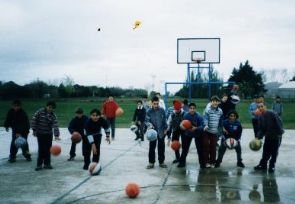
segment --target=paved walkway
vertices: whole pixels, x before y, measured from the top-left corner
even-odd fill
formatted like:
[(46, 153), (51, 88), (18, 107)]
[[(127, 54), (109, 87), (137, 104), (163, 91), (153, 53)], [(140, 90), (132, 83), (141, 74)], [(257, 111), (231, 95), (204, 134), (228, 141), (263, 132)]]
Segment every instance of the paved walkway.
[[(82, 170), (83, 160), (81, 153), (81, 145), (78, 144), (76, 161), (67, 162), (70, 145), (70, 137), (65, 129), (61, 129), (62, 139), (59, 143), (62, 147), (62, 154), (57, 157), (52, 157), (53, 170), (43, 170), (39, 172), (33, 171), (36, 164), (36, 153), (37, 147), (35, 138), (30, 136), (29, 143), (32, 154), (33, 162), (26, 162), (20, 153), (16, 163), (11, 164), (7, 162), (11, 135), (0, 128), (0, 203), (119, 203), (153, 203), (157, 204), (178, 203), (220, 203), (224, 202), (237, 203), (267, 202), (282, 203), (295, 203), (295, 149), (294, 130), (287, 130), (284, 136), (277, 164), (276, 174), (270, 174), (253, 171), (253, 166), (257, 164), (261, 156), (261, 151), (255, 152), (249, 150), (248, 144), (253, 137), (252, 130), (244, 130), (242, 138), (242, 154), (246, 168), (242, 169), (236, 167), (236, 158), (235, 151), (227, 151), (224, 157), (224, 161), (219, 169), (199, 170), (197, 155), (194, 145), (191, 145), (186, 168), (178, 168), (172, 164), (174, 153), (170, 148), (166, 148), (166, 162), (169, 168), (165, 169), (159, 168), (157, 162), (155, 168), (150, 170), (145, 169), (147, 162), (148, 142), (139, 143), (134, 141), (134, 134), (127, 129), (118, 129), (116, 140), (110, 145), (102, 141), (101, 164), (103, 168), (100, 176), (90, 177), (87, 171)], [(125, 195), (124, 188), (130, 182), (136, 182), (142, 187), (139, 197), (135, 199), (130, 199)]]

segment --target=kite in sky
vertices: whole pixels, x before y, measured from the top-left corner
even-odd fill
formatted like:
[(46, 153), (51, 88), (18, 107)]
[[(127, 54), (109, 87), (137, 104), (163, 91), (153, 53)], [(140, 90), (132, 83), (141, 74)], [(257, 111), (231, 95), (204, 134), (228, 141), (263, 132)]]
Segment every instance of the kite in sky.
[(134, 30), (140, 27), (141, 23), (141, 21), (137, 20), (134, 22), (134, 25), (133, 30)]

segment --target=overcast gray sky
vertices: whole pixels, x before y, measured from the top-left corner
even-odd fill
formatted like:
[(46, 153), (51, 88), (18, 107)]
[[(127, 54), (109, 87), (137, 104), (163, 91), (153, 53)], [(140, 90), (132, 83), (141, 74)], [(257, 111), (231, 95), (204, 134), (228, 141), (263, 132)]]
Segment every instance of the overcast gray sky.
[[(295, 0), (289, 0), (229, 0), (225, 1), (215, 0), (49, 0), (12, 0), (8, 1), (0, 0), (0, 81), (7, 81), (12, 80), (21, 84), (27, 83), (38, 78), (45, 81), (53, 81), (68, 76), (72, 77), (76, 83), (87, 85), (114, 86), (143, 88), (150, 87), (153, 82), (153, 74), (157, 90), (163, 91), (162, 81), (184, 81), (186, 72), (186, 65), (177, 65), (176, 60), (176, 39), (183, 37), (221, 37), (221, 63), (214, 67), (226, 80), (233, 68), (248, 59), (255, 69), (285, 68), (294, 73), (295, 45)], [(135, 19), (143, 22), (139, 29), (132, 30)]]

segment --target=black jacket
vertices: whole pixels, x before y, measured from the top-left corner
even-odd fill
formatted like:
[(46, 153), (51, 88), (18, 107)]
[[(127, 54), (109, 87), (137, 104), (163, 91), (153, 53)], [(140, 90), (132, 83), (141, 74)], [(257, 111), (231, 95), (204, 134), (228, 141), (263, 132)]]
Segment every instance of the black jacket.
[(82, 135), (80, 136), (84, 136), (84, 128), (86, 123), (88, 119), (88, 117), (84, 115), (81, 118), (75, 117), (71, 120), (69, 124), (68, 129), (71, 134), (76, 131), (77, 132), (78, 132)]
[(259, 126), (258, 137), (260, 138), (266, 137), (266, 139), (276, 139), (281, 137), (284, 132), (282, 122), (279, 116), (274, 112), (270, 110), (266, 110), (266, 112), (258, 118), (258, 128)]
[(108, 134), (110, 133), (109, 125), (107, 121), (102, 117), (101, 117), (97, 120), (99, 121), (94, 121), (90, 118), (86, 121), (85, 128), (87, 137), (89, 135), (93, 135), (93, 139), (95, 140), (99, 140), (97, 139), (102, 136), (102, 127), (107, 135)]
[(143, 123), (145, 120), (146, 115), (146, 111), (145, 108), (141, 108), (141, 109), (136, 108), (134, 112), (133, 119), (134, 122), (139, 121)]
[(4, 124), (4, 127), (7, 128), (11, 127), (13, 132), (16, 133), (23, 135), (27, 135), (29, 132), (30, 127), (30, 123), (28, 117), (26, 113), (23, 109), (20, 109), (17, 111), (10, 109), (7, 114)]

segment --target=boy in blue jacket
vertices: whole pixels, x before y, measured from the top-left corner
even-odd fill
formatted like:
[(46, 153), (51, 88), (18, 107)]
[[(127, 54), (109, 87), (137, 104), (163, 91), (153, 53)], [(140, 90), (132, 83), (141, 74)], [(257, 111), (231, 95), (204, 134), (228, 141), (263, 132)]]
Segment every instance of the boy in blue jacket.
[(180, 168), (185, 166), (186, 164), (186, 159), (190, 146), (191, 142), (193, 138), (195, 139), (195, 143), (198, 155), (199, 161), (201, 168), (205, 167), (204, 166), (204, 163), (202, 159), (201, 141), (200, 139), (203, 132), (204, 125), (202, 116), (198, 113), (196, 111), (196, 104), (194, 103), (190, 103), (189, 106), (189, 112), (184, 115), (183, 120), (189, 120), (192, 124), (192, 128), (187, 130), (185, 130), (185, 136), (183, 137), (182, 146), (182, 152), (179, 161), (178, 167)]
[(228, 118), (227, 119), (223, 121), (223, 130), (224, 134), (221, 140), (221, 144), (218, 151), (218, 157), (216, 162), (215, 167), (216, 168), (220, 167), (220, 162), (221, 164), (222, 160), (227, 148), (225, 143), (226, 139), (230, 138), (234, 138), (237, 142), (237, 147), (236, 145), (235, 150), (237, 154), (237, 166), (240, 167), (244, 168), (245, 166), (242, 161), (241, 152), (241, 147), (240, 142), (242, 131), (242, 127), (240, 121), (238, 120), (239, 116), (237, 112), (235, 110), (231, 110), (228, 114)]
[[(84, 127), (86, 122), (88, 118), (88, 117), (83, 114), (83, 109), (81, 108), (77, 108), (75, 112), (75, 117), (73, 118), (69, 124), (68, 129), (71, 135), (72, 134), (75, 132), (78, 132), (82, 137), (83, 144), (84, 142), (88, 140), (87, 139), (84, 133)], [(76, 143), (72, 142), (70, 152), (70, 159), (69, 157), (68, 161), (73, 161), (76, 155)]]
[(145, 123), (148, 128), (152, 128), (156, 130), (158, 135), (158, 139), (154, 141), (150, 141), (149, 144), (149, 163), (146, 168), (150, 169), (154, 168), (155, 158), (155, 150), (157, 146), (158, 148), (158, 159), (160, 168), (167, 168), (167, 165), (164, 163), (165, 159), (165, 137), (167, 133), (167, 129), (166, 116), (164, 109), (159, 106), (159, 98), (155, 96), (155, 97), (152, 98), (152, 108), (147, 111)]
[(102, 136), (102, 128), (104, 129), (106, 136), (106, 140), (110, 145), (110, 130), (108, 122), (101, 116), (101, 112), (97, 109), (93, 109), (90, 113), (90, 117), (87, 121), (85, 125), (85, 128), (88, 141), (85, 141), (83, 144), (84, 168), (82, 169), (87, 170), (90, 163), (90, 159), (91, 151), (92, 149), (93, 155), (92, 162), (97, 162), (98, 164), (100, 157), (100, 147)]

